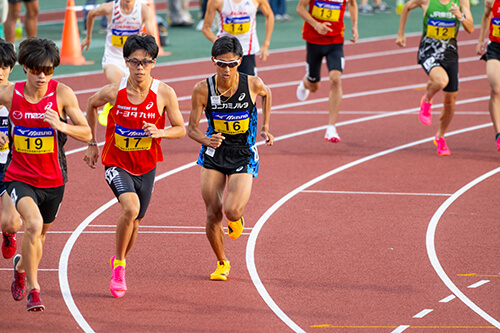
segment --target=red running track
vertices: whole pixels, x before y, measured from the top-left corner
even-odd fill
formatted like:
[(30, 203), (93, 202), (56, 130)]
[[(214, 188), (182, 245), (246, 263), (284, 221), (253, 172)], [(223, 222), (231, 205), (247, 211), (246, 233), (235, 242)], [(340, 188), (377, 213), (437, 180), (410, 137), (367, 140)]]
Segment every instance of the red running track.
[[(456, 114), (446, 138), (453, 156), (438, 157), (431, 140), (436, 131), (443, 94), (436, 97), (432, 126), (420, 125), (416, 113), (427, 77), (415, 62), (418, 37), (408, 38), (408, 48), (399, 50), (390, 38), (345, 45), (347, 68), (343, 76), (344, 97), (338, 127), (343, 142), (333, 145), (322, 140), (327, 117), (327, 82), (305, 102), (296, 102), (295, 88), (304, 73), (305, 50), (292, 50), (271, 56), (268, 62), (259, 64), (259, 74), (273, 90), (273, 110), (270, 130), (277, 138), (274, 147), (259, 147), (261, 170), (245, 213), (247, 231), (236, 242), (227, 238), (226, 247), (232, 267), (228, 282), (209, 281), (209, 275), (215, 268), (215, 258), (204, 235), (204, 210), (199, 187), (199, 167), (194, 164), (200, 146), (188, 138), (163, 143), (166, 160), (158, 165), (158, 177), (153, 198), (136, 243), (127, 260), (128, 293), (123, 299), (114, 299), (109, 292), (109, 260), (114, 250), (114, 229), (120, 208), (115, 204), (99, 209), (114, 199), (104, 180), (102, 167), (92, 171), (83, 163), (82, 145), (70, 139), (67, 148), (70, 179), (59, 215), (47, 237), (39, 275), (46, 312), (37, 315), (25, 312), (26, 301), (14, 302), (10, 294), (12, 260), (0, 260), (0, 278), (4, 285), (0, 292), (0, 331), (31, 332), (216, 332), (455, 332), (492, 331), (500, 318), (498, 253), (499, 249), (495, 198), (500, 181), (494, 135), (487, 110), (489, 89), (485, 76), (485, 64), (474, 55), (476, 35), (460, 34), (460, 88)], [(152, 73), (175, 87), (187, 122), (193, 84), (214, 72), (208, 61), (189, 65), (158, 65)], [(77, 91), (82, 108), (92, 92), (106, 83), (100, 74), (59, 78)], [(98, 137), (105, 138), (102, 127)]]

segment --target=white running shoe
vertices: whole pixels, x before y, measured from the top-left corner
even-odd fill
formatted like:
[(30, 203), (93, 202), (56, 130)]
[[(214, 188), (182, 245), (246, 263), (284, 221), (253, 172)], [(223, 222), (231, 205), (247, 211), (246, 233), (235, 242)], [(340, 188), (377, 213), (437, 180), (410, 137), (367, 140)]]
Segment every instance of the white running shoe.
[(327, 141), (334, 143), (341, 142), (340, 137), (338, 134), (334, 125), (328, 125), (326, 131), (325, 135), (324, 140)]
[(296, 95), (297, 95), (297, 99), (301, 101), (305, 101), (309, 95), (310, 91), (311, 90), (306, 89), (302, 80), (297, 88)]

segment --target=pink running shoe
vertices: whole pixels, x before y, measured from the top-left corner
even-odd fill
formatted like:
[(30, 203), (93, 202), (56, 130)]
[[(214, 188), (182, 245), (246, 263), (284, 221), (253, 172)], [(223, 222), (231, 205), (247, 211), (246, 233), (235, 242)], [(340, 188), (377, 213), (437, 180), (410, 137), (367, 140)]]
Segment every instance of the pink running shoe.
[(448, 156), (452, 154), (446, 144), (444, 137), (440, 137), (438, 138), (436, 134), (434, 141), (433, 140), (434, 143), (437, 147), (437, 154), (440, 156)]
[(37, 289), (32, 289), (29, 294), (27, 300), (27, 311), (33, 312), (44, 311), (45, 308), (41, 301), (40, 295), (40, 291)]
[(430, 102), (426, 102), (425, 99), (425, 95), (424, 95), (421, 100), (419, 115), (419, 119), (423, 125), (430, 125), (432, 120), (431, 115), (431, 111), (432, 103)]
[(5, 259), (9, 259), (15, 254), (17, 246), (16, 235), (17, 234), (9, 234), (2, 232), (3, 237), (2, 248), (2, 252), (3, 256)]
[(500, 137), (499, 137), (496, 142), (497, 147), (497, 151), (500, 151)]
[(120, 298), (124, 296), (127, 289), (125, 278), (125, 267), (121, 266), (114, 267), (114, 260), (116, 256), (113, 256), (110, 261), (111, 266), (113, 271), (112, 273), (112, 277), (110, 283), (110, 290), (112, 294), (115, 298)]
[(15, 256), (13, 261), (14, 265), (14, 280), (11, 285), (11, 292), (14, 300), (19, 301), (23, 299), (26, 295), (27, 294), (27, 290), (25, 274), (24, 272), (22, 273), (17, 272), (16, 267), (18, 263), (21, 258), (21, 254), (19, 254)]

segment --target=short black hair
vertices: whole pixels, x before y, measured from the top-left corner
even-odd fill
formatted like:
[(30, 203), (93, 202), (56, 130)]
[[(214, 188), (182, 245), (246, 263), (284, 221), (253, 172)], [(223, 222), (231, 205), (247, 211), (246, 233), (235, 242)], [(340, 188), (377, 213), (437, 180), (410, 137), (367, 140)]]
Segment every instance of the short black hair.
[(241, 44), (237, 38), (233, 36), (224, 36), (219, 38), (214, 42), (211, 53), (213, 58), (215, 58), (220, 55), (228, 53), (232, 53), (240, 58), (243, 56), (243, 52)]
[(13, 44), (4, 40), (4, 39), (0, 38), (0, 66), (13, 68), (17, 60), (17, 56)]
[(34, 68), (44, 66), (51, 63), (54, 68), (60, 65), (60, 55), (59, 50), (54, 42), (48, 39), (44, 38), (30, 37), (20, 43), (19, 47), (18, 58), (19, 64), (20, 64), (29, 68)]
[(123, 57), (129, 57), (133, 53), (138, 50), (144, 50), (153, 60), (158, 56), (159, 48), (156, 42), (154, 37), (150, 35), (133, 35), (128, 37), (123, 47)]

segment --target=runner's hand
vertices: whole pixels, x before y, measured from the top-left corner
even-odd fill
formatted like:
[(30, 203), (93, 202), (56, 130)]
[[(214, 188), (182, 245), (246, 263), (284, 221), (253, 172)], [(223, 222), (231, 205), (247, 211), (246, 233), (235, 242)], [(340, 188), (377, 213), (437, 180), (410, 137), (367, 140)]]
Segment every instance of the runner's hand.
[(83, 159), (87, 164), (87, 165), (93, 169), (96, 169), (97, 165), (97, 161), (99, 156), (99, 150), (97, 146), (98, 145), (89, 145)]
[(160, 132), (156, 126), (157, 125), (143, 121), (143, 128), (145, 132), (149, 137), (154, 138), (159, 138), (161, 137)]
[(485, 53), (488, 42), (481, 42), (483, 41), (479, 42), (478, 43), (476, 47), (476, 53), (479, 55), (483, 55)]
[(45, 112), (44, 117), (44, 121), (48, 123), (53, 129), (61, 131), (61, 130), (64, 126), (64, 123), (60, 121), (60, 117), (58, 112), (52, 109), (49, 109)]
[(260, 136), (265, 139), (265, 141), (267, 146), (272, 146), (274, 142), (274, 136), (270, 133), (266, 131), (261, 131)]
[(220, 133), (215, 133), (217, 134), (213, 134), (209, 139), (210, 139), (208, 146), (209, 146), (216, 149), (217, 148), (221, 145), (222, 141), (226, 138)]
[(396, 44), (401, 47), (405, 47), (406, 45), (406, 40), (404, 36), (399, 36), (399, 34), (396, 40)]
[(323, 23), (319, 23), (319, 24), (316, 29), (316, 30), (319, 34), (324, 35), (329, 32), (334, 31), (329, 27), (330, 23), (331, 22), (321, 22)]
[(459, 7), (454, 3), (452, 3), (452, 5), (449, 11), (458, 19), (464, 18), (461, 12)]
[(352, 29), (352, 38), (349, 40), (353, 43), (355, 43), (357, 40), (359, 36), (358, 33), (358, 29), (354, 27)]
[(91, 43), (89, 38), (87, 37), (85, 37), (82, 42), (81, 45), (81, 50), (84, 51), (88, 51), (89, 47)]
[(9, 142), (8, 136), (5, 133), (1, 132), (0, 133), (0, 146), (4, 146), (5, 144)]

